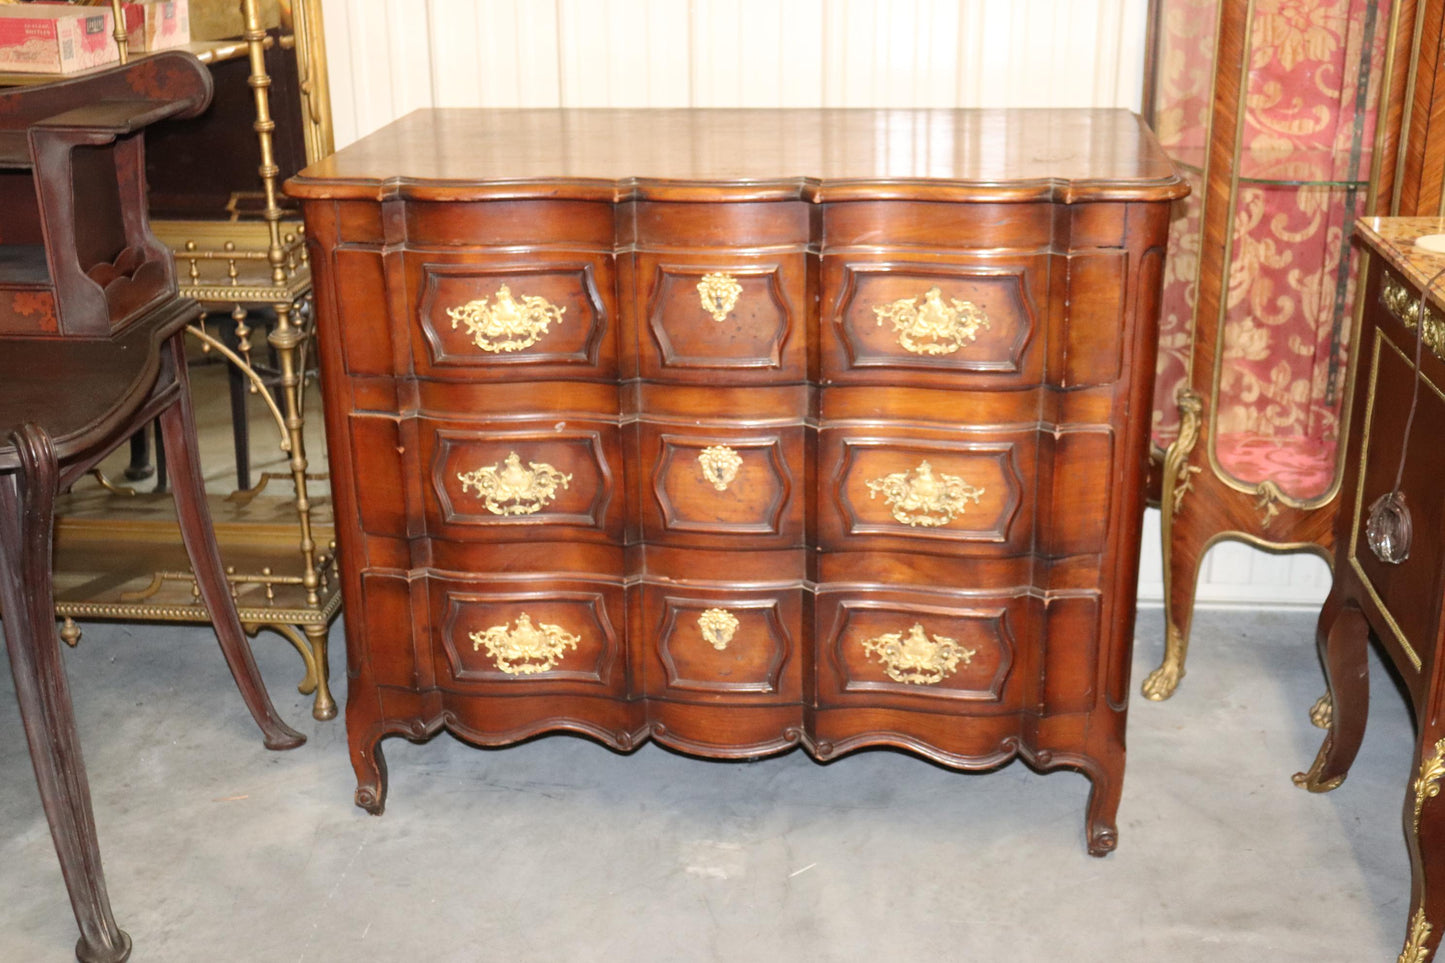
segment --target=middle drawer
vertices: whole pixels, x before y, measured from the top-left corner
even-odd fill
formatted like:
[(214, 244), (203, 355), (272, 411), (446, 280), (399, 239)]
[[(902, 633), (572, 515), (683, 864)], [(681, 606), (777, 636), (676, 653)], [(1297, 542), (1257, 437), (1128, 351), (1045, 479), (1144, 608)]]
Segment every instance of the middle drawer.
[(627, 463), (638, 466), (635, 484), (639, 504), (634, 514), (640, 521), (642, 539), (648, 543), (736, 548), (775, 548), (801, 546), (804, 542), (806, 457), (805, 429), (802, 423), (778, 426), (682, 425), (641, 421), (627, 439)]
[(623, 473), (619, 426), (611, 420), (560, 420), (537, 423), (455, 421), (417, 418), (420, 454), (416, 460), (427, 532), (437, 537), (467, 540), (507, 541), (551, 539), (622, 542), (625, 507), (621, 492)]

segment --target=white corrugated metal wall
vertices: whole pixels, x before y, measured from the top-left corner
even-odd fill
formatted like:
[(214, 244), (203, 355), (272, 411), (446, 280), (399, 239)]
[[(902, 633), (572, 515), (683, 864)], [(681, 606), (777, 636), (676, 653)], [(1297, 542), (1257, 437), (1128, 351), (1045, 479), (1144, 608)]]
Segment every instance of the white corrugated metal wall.
[[(1139, 109), (1147, 0), (565, 0), (322, 0), (338, 148), (415, 108), (432, 106), (1116, 106)], [(1328, 569), (1313, 555), (1274, 556), (1226, 542), (1212, 549), (1200, 579), (1200, 602), (1248, 604), (1318, 604), (1329, 587)], [(1162, 597), (1157, 511), (1147, 517), (1140, 594), (1145, 601)]]

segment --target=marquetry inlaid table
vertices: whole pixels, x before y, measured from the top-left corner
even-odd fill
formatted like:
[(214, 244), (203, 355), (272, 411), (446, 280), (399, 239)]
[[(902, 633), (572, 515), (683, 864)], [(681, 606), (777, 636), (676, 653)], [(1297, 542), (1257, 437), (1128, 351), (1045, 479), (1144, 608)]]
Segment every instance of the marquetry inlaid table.
[(1328, 734), (1310, 771), (1295, 780), (1312, 791), (1329, 791), (1342, 783), (1361, 744), (1368, 710), (1367, 642), (1373, 634), (1403, 681), (1417, 726), (1415, 765), (1404, 803), (1404, 824), (1412, 865), (1412, 897), (1400, 963), (1423, 963), (1433, 957), (1445, 930), (1445, 800), (1438, 799), (1445, 774), (1445, 667), (1441, 641), (1445, 611), (1445, 447), (1439, 440), (1445, 407), (1445, 243), (1432, 252), (1416, 246), (1419, 238), (1445, 238), (1445, 218), (1363, 218), (1354, 233), (1369, 255), (1357, 347), (1360, 351), (1335, 536), (1334, 583), (1319, 620), (1318, 637), (1333, 706)]
[(703, 757), (747, 758), (800, 746), (823, 761), (865, 746), (899, 746), (958, 769), (993, 768), (1019, 755), (1037, 769), (1074, 768), (1091, 777), (1087, 848), (1098, 856), (1115, 848), (1158, 301), (1170, 202), (1185, 190), (1149, 132), (1126, 111), (425, 110), (408, 116), (301, 172), (286, 188), (303, 203), (314, 280), (349, 654), (347, 724), (359, 806), (380, 813), (387, 788), (380, 739), (394, 733), (420, 740), (443, 728), (484, 746), (567, 729), (627, 751), (648, 738)]

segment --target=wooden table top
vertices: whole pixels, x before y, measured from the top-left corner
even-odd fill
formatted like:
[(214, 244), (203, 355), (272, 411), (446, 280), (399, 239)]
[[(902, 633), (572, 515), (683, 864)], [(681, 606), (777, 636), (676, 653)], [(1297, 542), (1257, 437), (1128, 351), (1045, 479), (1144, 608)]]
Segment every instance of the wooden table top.
[(425, 109), (406, 116), (309, 167), (287, 183), (288, 194), (307, 199), (380, 199), (391, 196), (457, 200), (515, 198), (715, 200), (834, 200), (896, 198), (964, 200), (1156, 200), (1182, 196), (1188, 189), (1150, 132), (1134, 114), (1121, 109), (980, 109), (976, 110), (770, 109)]

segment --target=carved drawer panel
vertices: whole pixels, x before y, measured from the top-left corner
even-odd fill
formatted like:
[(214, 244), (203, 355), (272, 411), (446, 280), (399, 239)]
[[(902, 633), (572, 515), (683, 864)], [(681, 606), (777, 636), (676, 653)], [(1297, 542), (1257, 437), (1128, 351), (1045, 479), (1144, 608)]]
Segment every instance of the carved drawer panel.
[(649, 541), (678, 544), (721, 544), (743, 538), (776, 546), (802, 544), (805, 508), (801, 490), (804, 477), (804, 426), (739, 430), (722, 427), (696, 429), (642, 422), (639, 426), (640, 457), (635, 462), (645, 471), (641, 506), (644, 537)]
[(968, 544), (1006, 551), (1027, 550), (1031, 544), (1034, 508), (1033, 499), (1038, 443), (1035, 431), (953, 433), (910, 436), (902, 432), (826, 427), (821, 431), (818, 476), (823, 487), (819, 500), (819, 538), (824, 549), (852, 550), (868, 539), (907, 539), (912, 541), (944, 543), (950, 552)]
[(963, 551), (971, 555), (1081, 555), (1102, 552), (1107, 536), (1108, 495), (1113, 459), (1113, 433), (1097, 426), (1077, 426), (1061, 431), (978, 429), (947, 431), (919, 429), (881, 429), (825, 425), (819, 433), (818, 544), (826, 550)]
[(645, 685), (648, 695), (686, 701), (797, 702), (801, 697), (802, 592), (801, 588), (755, 591), (710, 589), (696, 586), (643, 584), (641, 588), (644, 615)]
[(523, 426), (420, 420), (423, 497), (429, 533), (440, 537), (495, 540), (548, 539), (622, 541), (624, 507), (620, 489), (622, 456), (617, 425), (593, 421), (563, 421)]
[(972, 384), (991, 387), (1038, 383), (1042, 378), (1042, 305), (1048, 305), (1048, 258), (1043, 255), (1026, 258), (993, 259), (865, 260), (824, 257), (822, 313), (820, 328), (823, 381), (841, 383), (894, 383), (905, 377), (910, 384)]
[(410, 334), (413, 369), (420, 376), (447, 379), (471, 379), (483, 368), (487, 377), (500, 380), (557, 377), (614, 378), (617, 370), (612, 301), (615, 281), (610, 257), (578, 256), (554, 259), (531, 257), (525, 263), (501, 256), (406, 252), (405, 261), (409, 298), (416, 322)]
[(818, 706), (887, 705), (958, 712), (1011, 710), (1019, 707), (1020, 661), (1033, 655), (1020, 652), (1016, 639), (1032, 639), (1034, 628), (1029, 596), (969, 598), (919, 592), (832, 591), (823, 586), (818, 594), (816, 650), (818, 661)]
[(714, 383), (724, 372), (730, 383), (803, 382), (807, 376), (805, 309), (807, 304), (806, 261), (803, 254), (782, 254), (766, 258), (714, 256), (706, 257), (641, 253), (637, 258), (639, 376), (665, 381)]
[(507, 692), (559, 689), (607, 694), (626, 692), (623, 589), (620, 582), (600, 579), (475, 579), (448, 579), (433, 576), (428, 582), (438, 684)]

